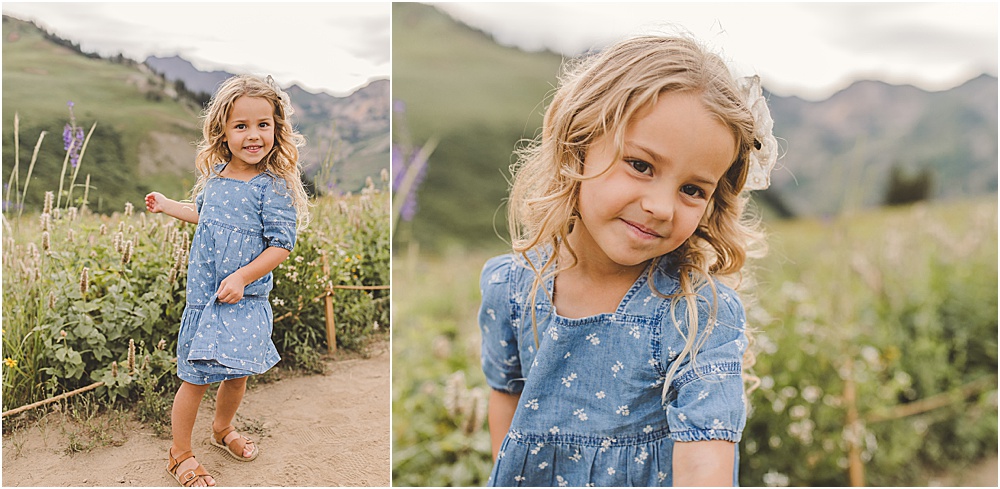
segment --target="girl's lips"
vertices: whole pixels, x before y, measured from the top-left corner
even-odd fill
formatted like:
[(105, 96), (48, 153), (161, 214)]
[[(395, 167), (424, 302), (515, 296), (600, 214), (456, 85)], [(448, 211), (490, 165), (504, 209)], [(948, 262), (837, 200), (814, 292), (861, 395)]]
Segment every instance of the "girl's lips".
[(637, 223), (622, 219), (625, 224), (637, 231), (643, 235), (654, 238), (661, 238), (662, 236), (653, 230), (642, 225)]

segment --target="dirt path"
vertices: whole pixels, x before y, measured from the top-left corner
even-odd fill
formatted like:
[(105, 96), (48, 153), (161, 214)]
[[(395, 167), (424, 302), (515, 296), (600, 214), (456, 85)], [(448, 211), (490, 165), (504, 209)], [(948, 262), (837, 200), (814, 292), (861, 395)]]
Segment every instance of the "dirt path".
[[(262, 434), (251, 435), (260, 445), (260, 456), (249, 464), (233, 460), (208, 443), (213, 403), (204, 401), (195, 427), (195, 453), (220, 486), (388, 486), (390, 482), (390, 356), (387, 342), (373, 347), (370, 358), (327, 362), (327, 374), (288, 378), (249, 390), (240, 409), (238, 422), (253, 424)], [(175, 482), (165, 471), (168, 439), (155, 436), (150, 429), (132, 421), (125, 423), (117, 442), (80, 453), (67, 454), (71, 441), (62, 414), (45, 415), (40, 422), (3, 437), (2, 482), (4, 486), (176, 486)]]

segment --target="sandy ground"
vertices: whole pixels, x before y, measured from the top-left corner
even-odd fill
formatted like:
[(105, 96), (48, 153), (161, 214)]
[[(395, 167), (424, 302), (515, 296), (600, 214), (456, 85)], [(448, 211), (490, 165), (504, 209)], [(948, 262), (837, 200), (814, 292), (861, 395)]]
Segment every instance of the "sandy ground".
[(992, 456), (967, 467), (956, 469), (951, 473), (929, 478), (927, 486), (950, 487), (959, 486), (974, 487), (998, 487), (998, 480), (1000, 480), (1000, 466), (998, 466), (998, 457)]
[[(194, 450), (199, 460), (215, 478), (219, 486), (390, 486), (390, 356), (387, 342), (372, 347), (370, 358), (328, 361), (326, 374), (287, 378), (248, 389), (235, 424), (253, 426), (261, 433), (249, 435), (259, 443), (260, 456), (250, 463), (235, 461), (209, 443), (213, 402), (203, 401), (195, 427)], [(32, 425), (3, 436), (2, 481), (3, 486), (177, 486), (165, 469), (169, 439), (158, 437), (147, 427), (130, 420), (117, 432), (116, 441), (82, 452), (69, 454), (70, 437), (77, 426), (67, 427), (65, 415), (51, 412)]]

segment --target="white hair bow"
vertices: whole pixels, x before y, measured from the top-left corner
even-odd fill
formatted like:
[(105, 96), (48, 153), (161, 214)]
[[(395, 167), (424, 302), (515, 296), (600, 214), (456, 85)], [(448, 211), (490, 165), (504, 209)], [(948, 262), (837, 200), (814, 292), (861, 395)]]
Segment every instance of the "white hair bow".
[(744, 186), (744, 190), (764, 190), (770, 185), (770, 174), (777, 160), (777, 142), (772, 133), (773, 129), (773, 121), (761, 88), (759, 76), (755, 75), (739, 79), (740, 85), (743, 92), (745, 105), (750, 109), (754, 122), (754, 139), (749, 158), (749, 172)]

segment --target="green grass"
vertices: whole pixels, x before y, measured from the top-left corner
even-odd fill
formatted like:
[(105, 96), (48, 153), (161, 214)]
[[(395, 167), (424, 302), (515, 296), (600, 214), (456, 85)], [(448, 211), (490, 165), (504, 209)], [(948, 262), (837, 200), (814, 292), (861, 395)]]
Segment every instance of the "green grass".
[[(412, 236), (424, 246), (441, 250), (452, 245), (477, 246), (495, 239), (493, 218), (506, 195), (505, 173), (512, 162), (512, 153), (518, 140), (533, 138), (540, 125), (544, 106), (542, 102), (555, 85), (561, 57), (550, 52), (528, 53), (497, 45), (485, 34), (461, 25), (431, 6), (402, 3), (393, 6), (393, 97), (406, 103), (405, 115), (394, 114), (394, 141), (400, 142), (404, 132), (409, 131), (413, 144), (420, 145), (434, 137), (440, 141), (428, 164), (426, 180), (418, 193), (418, 210)], [(505, 229), (503, 211), (497, 217), (496, 228)]]
[(516, 49), (497, 45), (485, 34), (455, 22), (444, 13), (425, 5), (406, 3), (393, 5), (393, 97), (406, 102), (411, 130), (416, 138), (423, 139), (436, 135), (441, 136), (461, 130), (470, 123), (483, 122), (498, 126), (509, 125), (531, 137), (535, 129), (540, 127), (543, 108), (541, 101), (554, 86), (562, 56), (549, 52), (528, 54)]
[[(115, 213), (110, 216), (61, 208), (45, 232), (35, 208), (20, 217), (6, 215), (3, 251), (3, 341), (2, 368), (4, 410), (14, 408), (99, 381), (106, 382), (95, 394), (112, 402), (166, 392), (178, 380), (173, 376), (176, 336), (185, 303), (186, 251), (194, 227), (163, 214), (151, 215), (137, 209), (130, 215)], [(386, 181), (374, 185), (351, 197), (324, 196), (313, 200), (311, 225), (297, 234), (294, 252), (274, 270), (274, 287), (269, 294), (275, 318), (273, 340), (282, 359), (281, 368), (311, 372), (322, 371), (321, 354), (328, 349), (324, 298), (327, 285), (389, 285), (389, 195)], [(362, 350), (371, 338), (384, 338), (389, 324), (389, 291), (344, 291), (334, 294), (338, 346), (346, 350)], [(147, 367), (125, 374), (126, 357), (130, 338), (136, 345), (138, 364), (149, 354)], [(149, 397), (143, 414), (155, 419), (165, 404)], [(114, 244), (119, 229), (133, 250), (127, 260)], [(113, 360), (121, 367), (117, 376), (111, 374)]]
[[(48, 40), (33, 25), (4, 16), (3, 25), (3, 177), (6, 184), (14, 161), (13, 120), (16, 112), (20, 117), (20, 150), (21, 172), (25, 171), (28, 159), (41, 131), (47, 131), (34, 177), (38, 179), (25, 202), (40, 203), (42, 190), (57, 186), (63, 158), (62, 129), (69, 120), (67, 101), (73, 101), (78, 124), (88, 130), (96, 121), (97, 129), (89, 147), (77, 183), (83, 183), (87, 172), (92, 175), (92, 183), (103, 195), (102, 210), (119, 209), (126, 200), (139, 203), (143, 194), (154, 184), (161, 190), (177, 194), (189, 188), (193, 182), (179, 176), (193, 171), (193, 166), (182, 168), (157, 168), (140, 174), (137, 168), (141, 145), (154, 133), (170, 134), (190, 143), (189, 149), (162, 148), (161, 151), (188, 151), (193, 159), (195, 142), (200, 132), (197, 107), (172, 100), (164, 95), (162, 83), (157, 76), (134, 67), (86, 57)], [(96, 200), (90, 207), (97, 209)]]
[[(996, 454), (997, 426), (997, 200), (992, 198), (856, 212), (839, 218), (767, 223), (770, 254), (753, 265), (757, 285), (746, 300), (749, 324), (756, 329), (757, 363), (753, 372), (765, 382), (749, 396), (753, 409), (741, 445), (741, 484), (757, 486), (783, 478), (791, 485), (848, 485), (844, 367), (850, 365), (858, 394), (857, 408), (864, 423), (861, 450), (868, 485), (926, 485), (933, 474), (962, 471), (980, 459)], [(491, 465), (485, 425), (470, 433), (463, 432), (463, 418), (448, 411), (442, 401), (447, 385), (460, 374), (464, 378), (466, 394), (486, 386), (479, 362), (479, 273), (486, 258), (506, 251), (497, 239), (486, 249), (452, 248), (446, 253), (421, 254), (415, 246), (397, 248), (394, 260), (393, 331), (393, 481), (401, 485), (483, 485)], [(950, 396), (939, 408), (896, 419), (881, 420), (926, 398)], [(970, 384), (974, 389), (967, 395), (955, 394)]]

